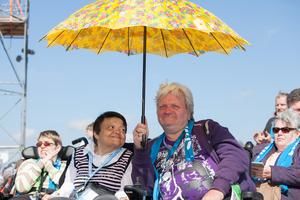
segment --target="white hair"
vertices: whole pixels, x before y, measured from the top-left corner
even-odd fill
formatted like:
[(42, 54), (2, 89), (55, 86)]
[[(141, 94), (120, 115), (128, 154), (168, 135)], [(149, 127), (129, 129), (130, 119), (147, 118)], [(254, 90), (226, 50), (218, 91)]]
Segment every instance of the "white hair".
[(291, 109), (288, 109), (278, 114), (278, 116), (276, 116), (276, 120), (281, 120), (292, 126), (292, 128), (297, 128), (295, 129), (300, 130), (300, 118), (299, 114)]

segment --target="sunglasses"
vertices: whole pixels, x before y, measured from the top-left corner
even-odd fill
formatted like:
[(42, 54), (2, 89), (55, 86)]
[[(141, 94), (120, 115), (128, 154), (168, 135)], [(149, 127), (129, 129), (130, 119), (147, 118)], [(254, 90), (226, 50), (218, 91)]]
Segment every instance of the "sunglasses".
[(278, 127), (274, 127), (272, 128), (273, 132), (274, 133), (276, 134), (277, 132), (278, 134), (281, 129), (282, 133), (289, 133), (291, 131), (297, 129), (295, 128), (284, 127), (280, 128)]
[(44, 147), (47, 147), (51, 145), (54, 145), (54, 143), (51, 143), (46, 141), (44, 142), (40, 141), (36, 143), (37, 148), (38, 147), (42, 147), (40, 146), (44, 145)]

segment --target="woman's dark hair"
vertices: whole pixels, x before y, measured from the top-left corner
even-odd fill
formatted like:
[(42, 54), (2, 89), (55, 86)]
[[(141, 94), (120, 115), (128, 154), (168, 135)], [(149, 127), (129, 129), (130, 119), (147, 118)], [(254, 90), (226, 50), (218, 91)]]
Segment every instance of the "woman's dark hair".
[[(104, 120), (104, 119), (109, 118), (113, 118), (115, 117), (121, 119), (123, 123), (125, 130), (125, 134), (127, 131), (127, 123), (125, 117), (121, 114), (117, 112), (112, 111), (108, 111), (103, 113), (99, 116), (98, 116), (93, 125), (93, 133), (98, 135), (99, 134), (101, 130), (101, 126)], [(94, 135), (94, 134), (93, 135), (93, 140), (96, 145), (97, 145), (97, 141)]]

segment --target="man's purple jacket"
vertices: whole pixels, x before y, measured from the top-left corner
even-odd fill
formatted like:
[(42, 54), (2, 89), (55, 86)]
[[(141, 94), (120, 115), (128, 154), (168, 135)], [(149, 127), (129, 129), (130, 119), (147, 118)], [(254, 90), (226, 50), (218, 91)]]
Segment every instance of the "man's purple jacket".
[[(249, 175), (249, 167), (250, 161), (249, 154), (240, 146), (236, 140), (228, 130), (227, 128), (223, 127), (213, 120), (209, 120), (209, 135), (206, 132), (204, 123), (208, 120), (202, 120), (195, 123), (192, 131), (192, 135), (196, 135), (199, 140), (201, 146), (206, 149), (218, 165), (218, 169), (216, 170), (212, 188), (219, 190), (226, 196), (230, 195), (231, 191), (231, 185), (236, 183), (240, 185), (242, 191), (256, 191), (255, 185)], [(132, 164), (133, 164), (132, 177), (134, 183), (138, 183), (145, 187), (150, 194), (152, 192), (155, 179), (154, 169), (150, 157), (150, 150), (153, 143), (156, 138), (149, 142), (146, 149), (135, 149)]]

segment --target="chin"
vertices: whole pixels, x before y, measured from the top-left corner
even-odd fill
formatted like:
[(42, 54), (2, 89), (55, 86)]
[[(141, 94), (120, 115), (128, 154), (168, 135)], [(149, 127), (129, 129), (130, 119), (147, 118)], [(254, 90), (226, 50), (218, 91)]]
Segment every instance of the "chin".
[(285, 147), (287, 145), (286, 142), (281, 140), (282, 141), (278, 141), (276, 145), (277, 146)]
[(113, 146), (117, 148), (122, 147), (124, 143), (118, 142), (113, 142), (112, 145)]
[(161, 125), (162, 127), (167, 129), (173, 126), (174, 124), (174, 122), (165, 122), (161, 123)]

